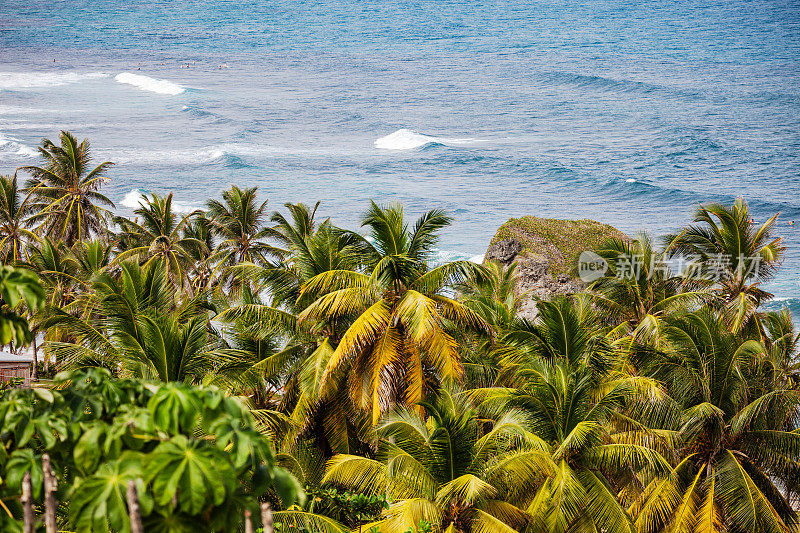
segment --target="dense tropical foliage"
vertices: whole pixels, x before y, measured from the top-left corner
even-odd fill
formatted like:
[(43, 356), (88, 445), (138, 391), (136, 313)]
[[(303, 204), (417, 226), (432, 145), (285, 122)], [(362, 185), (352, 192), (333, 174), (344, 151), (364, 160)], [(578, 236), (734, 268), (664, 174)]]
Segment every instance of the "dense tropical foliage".
[(60, 524), (68, 531), (126, 531), (127, 511), (120, 487), (130, 479), (138, 484), (147, 531), (233, 530), (242, 527), (242, 511), (269, 500), (280, 531), (315, 532), (710, 532), (743, 533), (800, 531), (800, 336), (788, 311), (768, 311), (762, 306), (773, 297), (763, 286), (778, 269), (784, 250), (773, 219), (752, 225), (747, 203), (701, 205), (691, 226), (663, 238), (612, 236), (593, 248), (609, 269), (579, 293), (536, 302), (537, 316), (521, 318), (516, 265), (434, 262), (438, 237), (452, 219), (439, 209), (409, 220), (401, 205), (369, 203), (359, 229), (343, 229), (319, 215), (320, 205), (288, 204), (271, 213), (255, 188), (231, 188), (190, 214), (177, 213), (170, 194), (143, 196), (131, 219), (111, 214), (101, 189), (109, 163), (92, 168), (88, 146), (64, 131), (59, 146), (46, 140), (41, 147), (44, 164), (17, 169), (31, 179), (20, 189), (16, 177), (2, 178), (0, 236), (3, 265), (3, 342), (17, 349), (39, 335), (38, 353), (61, 373), (31, 390), (5, 391), (0, 398), (0, 524), (10, 531), (19, 526), (20, 477), (29, 470), (41, 504), (41, 453), (51, 455), (59, 478)]

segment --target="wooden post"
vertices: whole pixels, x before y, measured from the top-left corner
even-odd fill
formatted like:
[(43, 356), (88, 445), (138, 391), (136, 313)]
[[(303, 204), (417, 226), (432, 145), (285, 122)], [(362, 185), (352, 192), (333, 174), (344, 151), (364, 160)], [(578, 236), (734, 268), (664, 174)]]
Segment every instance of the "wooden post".
[(23, 513), (24, 533), (34, 533), (35, 529), (34, 524), (35, 520), (33, 510), (33, 500), (32, 495), (33, 491), (32, 486), (32, 481), (30, 471), (26, 471), (23, 478), (21, 503), (23, 504)]
[(130, 529), (131, 533), (144, 533), (140, 512), (138, 496), (135, 482), (132, 480), (128, 482), (126, 496), (128, 507), (130, 522)]
[(250, 510), (246, 509), (244, 510), (245, 522), (245, 533), (254, 533), (251, 517), (251, 513)]
[(56, 518), (56, 506), (55, 493), (57, 489), (57, 480), (54, 473), (49, 455), (44, 453), (42, 460), (44, 475), (45, 518), (45, 525), (46, 533), (57, 533)]
[(262, 521), (263, 533), (274, 533), (274, 528), (272, 512), (269, 502), (263, 502), (260, 507), (261, 509), (261, 517)]
[(32, 381), (37, 382), (39, 381), (38, 368), (38, 358), (36, 338), (36, 333), (34, 333), (32, 341), (33, 358)]

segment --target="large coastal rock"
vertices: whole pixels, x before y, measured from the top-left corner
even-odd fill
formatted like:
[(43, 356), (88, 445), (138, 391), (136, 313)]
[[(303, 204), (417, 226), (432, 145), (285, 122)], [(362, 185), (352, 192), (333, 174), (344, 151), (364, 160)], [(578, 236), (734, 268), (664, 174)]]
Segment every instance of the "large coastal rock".
[(577, 277), (577, 260), (582, 251), (595, 249), (606, 239), (612, 237), (627, 239), (626, 235), (611, 226), (590, 220), (566, 220), (548, 219), (529, 216), (516, 219), (511, 219), (500, 227), (486, 252), (485, 261), (495, 261), (507, 266), (517, 263), (515, 294), (521, 299), (520, 316), (531, 319), (536, 317), (536, 298), (548, 300), (556, 295), (577, 293), (585, 289), (586, 284)]

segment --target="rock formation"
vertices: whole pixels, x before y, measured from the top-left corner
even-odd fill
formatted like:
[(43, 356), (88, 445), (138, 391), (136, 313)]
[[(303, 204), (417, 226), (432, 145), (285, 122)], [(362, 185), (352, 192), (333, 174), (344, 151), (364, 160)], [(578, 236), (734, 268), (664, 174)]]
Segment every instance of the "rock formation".
[(577, 293), (585, 289), (587, 285), (576, 277), (577, 258), (582, 251), (596, 248), (609, 237), (628, 238), (624, 234), (612, 226), (589, 220), (569, 221), (532, 217), (508, 220), (498, 231), (486, 252), (484, 261), (496, 261), (507, 266), (517, 262), (515, 293), (520, 300), (520, 316), (529, 319), (536, 318), (536, 298), (548, 300), (554, 296)]

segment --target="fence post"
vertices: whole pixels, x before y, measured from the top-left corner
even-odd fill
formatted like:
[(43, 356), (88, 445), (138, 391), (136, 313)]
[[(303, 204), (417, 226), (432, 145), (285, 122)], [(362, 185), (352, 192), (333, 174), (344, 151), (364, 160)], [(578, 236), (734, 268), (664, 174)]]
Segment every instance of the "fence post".
[(33, 511), (32, 486), (32, 481), (30, 471), (26, 471), (23, 477), (21, 502), (23, 505), (23, 513), (24, 533), (34, 533), (35, 530), (34, 525), (35, 520)]
[(130, 529), (131, 533), (144, 533), (140, 512), (137, 490), (135, 485), (135, 481), (132, 480), (128, 482), (126, 494), (126, 498), (128, 506), (130, 523)]
[(57, 482), (49, 454), (43, 454), (42, 459), (44, 478), (45, 514), (45, 525), (46, 533), (57, 533), (56, 518), (56, 506), (55, 493), (57, 490)]
[(244, 511), (245, 521), (244, 526), (245, 524), (245, 533), (254, 533), (251, 517), (251, 513), (250, 510), (246, 509)]
[(268, 502), (264, 502), (260, 504), (262, 525), (263, 529), (263, 533), (274, 533), (274, 529), (273, 518), (271, 507)]

